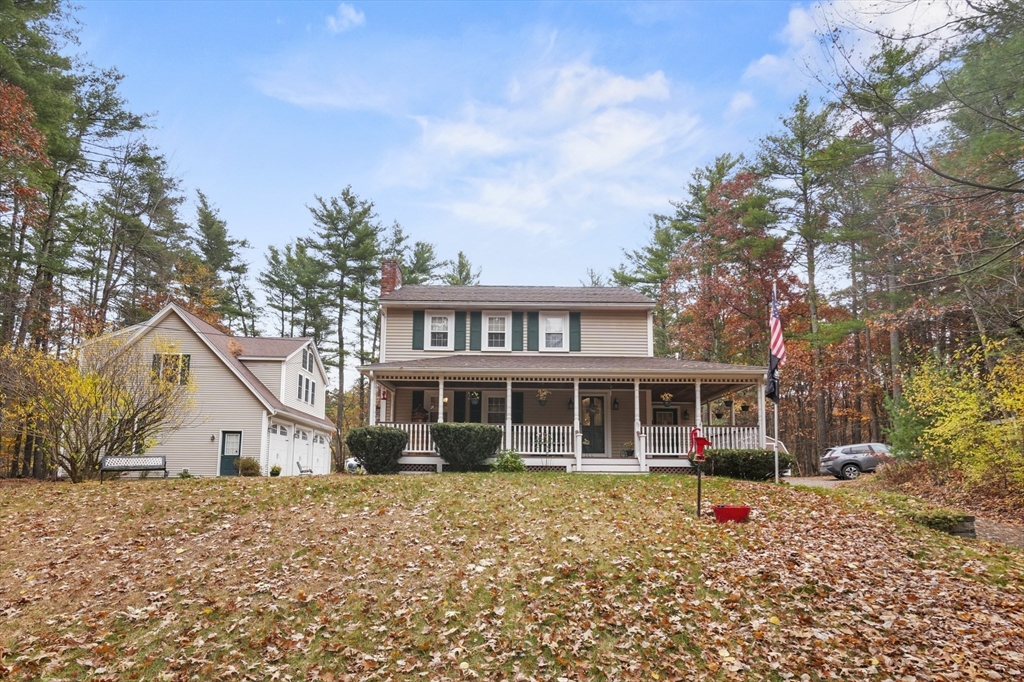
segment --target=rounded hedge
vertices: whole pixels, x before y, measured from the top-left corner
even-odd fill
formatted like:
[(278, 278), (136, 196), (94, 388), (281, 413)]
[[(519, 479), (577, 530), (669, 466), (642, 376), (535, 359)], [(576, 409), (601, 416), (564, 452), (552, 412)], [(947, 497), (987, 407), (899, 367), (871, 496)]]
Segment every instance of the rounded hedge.
[(399, 460), (408, 441), (408, 433), (402, 429), (379, 426), (353, 428), (348, 432), (345, 441), (352, 455), (368, 474), (384, 474), (399, 473)]
[[(775, 454), (773, 450), (748, 449), (708, 449), (705, 469), (709, 474), (743, 480), (766, 480), (774, 477), (774, 460)], [(780, 451), (778, 455), (780, 472), (792, 466), (794, 461), (791, 455)]]
[(449, 470), (459, 472), (480, 470), (484, 468), (483, 462), (495, 454), (502, 441), (503, 433), (499, 427), (472, 423), (436, 423), (429, 426), (435, 449), (440, 457), (444, 460)]

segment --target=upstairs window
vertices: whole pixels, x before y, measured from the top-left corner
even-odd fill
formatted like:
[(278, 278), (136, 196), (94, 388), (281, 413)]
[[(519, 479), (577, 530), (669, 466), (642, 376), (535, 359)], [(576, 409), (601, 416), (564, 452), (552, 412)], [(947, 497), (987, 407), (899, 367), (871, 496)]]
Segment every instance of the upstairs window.
[(314, 406), (316, 402), (316, 383), (308, 377), (299, 374), (298, 383), (297, 399)]
[(540, 319), (542, 333), (541, 346), (541, 351), (564, 351), (568, 350), (568, 341), (567, 337), (568, 327), (568, 314), (557, 313), (559, 314), (542, 314)]
[(426, 311), (424, 330), (424, 348), (430, 350), (452, 350), (454, 346), (454, 311)]
[(302, 351), (302, 369), (307, 371), (312, 372), (314, 368), (314, 355), (312, 351), (305, 347), (304, 347)]
[(511, 330), (510, 314), (506, 313), (489, 313), (484, 313), (484, 317), (486, 328), (486, 332), (484, 350), (510, 350)]
[(187, 384), (190, 370), (190, 354), (158, 353), (153, 355), (152, 362), (152, 370), (155, 377), (159, 377), (166, 381), (181, 385)]

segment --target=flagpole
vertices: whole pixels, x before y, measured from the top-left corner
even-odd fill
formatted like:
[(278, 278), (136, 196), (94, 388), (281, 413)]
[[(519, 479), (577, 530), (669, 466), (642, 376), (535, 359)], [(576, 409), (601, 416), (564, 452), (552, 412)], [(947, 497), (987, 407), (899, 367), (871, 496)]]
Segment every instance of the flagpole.
[[(779, 484), (779, 469), (778, 446), (778, 422), (779, 400), (774, 401), (773, 411), (774, 423), (773, 443), (774, 455), (774, 463), (775, 483)], [(777, 282), (773, 280), (773, 304), (777, 305)], [(769, 321), (771, 324), (771, 317), (772, 311), (770, 311)]]

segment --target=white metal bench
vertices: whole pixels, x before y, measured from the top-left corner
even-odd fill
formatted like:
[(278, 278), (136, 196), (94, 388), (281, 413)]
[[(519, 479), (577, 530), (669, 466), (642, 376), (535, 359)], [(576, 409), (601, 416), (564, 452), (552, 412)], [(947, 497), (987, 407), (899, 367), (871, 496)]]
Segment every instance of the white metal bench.
[(296, 461), (296, 465), (299, 471), (299, 475), (313, 475), (313, 470), (310, 468), (303, 467), (299, 461)]
[(167, 478), (166, 458), (162, 456), (143, 456), (106, 456), (101, 459), (100, 468), (100, 480), (102, 484), (104, 473), (114, 473), (138, 471), (142, 472), (157, 471), (163, 471), (163, 478)]

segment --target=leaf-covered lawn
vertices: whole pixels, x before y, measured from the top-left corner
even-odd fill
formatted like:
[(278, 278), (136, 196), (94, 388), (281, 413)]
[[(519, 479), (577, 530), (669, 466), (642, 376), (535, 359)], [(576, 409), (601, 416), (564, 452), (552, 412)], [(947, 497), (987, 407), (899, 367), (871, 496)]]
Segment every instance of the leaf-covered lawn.
[(695, 480), (680, 476), (476, 475), (121, 481), (100, 485), (41, 484), (0, 487), (0, 679), (380, 679), (829, 679), (1020, 679), (1024, 672), (1024, 556), (994, 545), (955, 539), (905, 522), (891, 510), (841, 494), (706, 479), (705, 503), (750, 502), (756, 511), (751, 523), (740, 525), (694, 519)]

